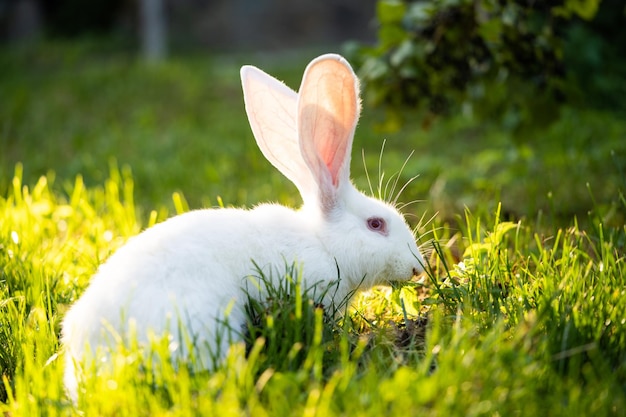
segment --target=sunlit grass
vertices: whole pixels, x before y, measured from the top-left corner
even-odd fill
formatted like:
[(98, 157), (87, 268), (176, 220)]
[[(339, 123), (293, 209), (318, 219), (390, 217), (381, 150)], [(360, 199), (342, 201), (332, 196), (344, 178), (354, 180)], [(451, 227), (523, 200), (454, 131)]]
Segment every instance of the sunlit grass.
[[(624, 274), (624, 228), (605, 229), (595, 218), (593, 230), (581, 230), (575, 223), (550, 235), (535, 233), (530, 225), (500, 221), (497, 212), (488, 218), (466, 215), (465, 226), (458, 233), (455, 256), (447, 245), (438, 245), (433, 252), (431, 275), (392, 291), (377, 289), (357, 298), (346, 315), (338, 314), (332, 321), (319, 306), (320, 293), (298, 286), (298, 268), (287, 269), (286, 285), (269, 299), (252, 303), (251, 334), (248, 345), (238, 344), (215, 372), (192, 373), (185, 366), (173, 367), (166, 361), (146, 361), (131, 348), (114, 357), (114, 373), (87, 378), (77, 405), (87, 415), (182, 415), (213, 414), (296, 415), (305, 413), (329, 415), (394, 415), (402, 413), (473, 415), (618, 415), (626, 409), (626, 284)], [(113, 167), (110, 177), (101, 187), (85, 188), (79, 177), (72, 186), (59, 187), (44, 176), (33, 188), (21, 183), (19, 166), (10, 192), (1, 199), (0, 253), (2, 262), (0, 318), (1, 363), (5, 389), (0, 409), (14, 416), (65, 415), (77, 412), (62, 388), (62, 357), (57, 355), (59, 322), (68, 304), (80, 295), (97, 265), (128, 237), (141, 229), (132, 198), (132, 178)], [(168, 358), (167, 345), (155, 340), (153, 356)], [(440, 236), (447, 229), (433, 223)]]
[[(267, 199), (297, 207), (297, 191), (261, 157), (244, 118), (238, 75), (240, 57), (219, 61), (205, 58), (178, 60), (147, 69), (125, 55), (80, 50), (58, 45), (30, 53), (0, 52), (0, 92), (0, 354), (0, 412), (13, 417), (47, 415), (151, 416), (156, 415), (529, 415), (622, 415), (626, 413), (626, 233), (625, 220), (626, 123), (614, 114), (564, 108), (559, 120), (542, 134), (516, 143), (502, 127), (456, 116), (425, 131), (410, 120), (404, 131), (386, 135), (376, 130), (377, 113), (367, 108), (358, 129), (352, 168), (356, 184), (368, 190), (363, 164), (372, 175), (373, 191), (390, 198), (414, 175), (421, 175), (403, 190), (399, 203), (426, 200), (403, 208), (413, 227), (422, 219), (419, 235), (428, 263), (428, 273), (402, 286), (380, 287), (357, 296), (349, 308), (323, 312), (317, 290), (299, 286), (299, 269), (286, 267), (283, 287), (271, 288), (272, 299), (250, 300), (250, 334), (214, 372), (192, 372), (186, 367), (148, 361), (130, 346), (120, 350), (109, 373), (89, 373), (76, 406), (67, 398), (62, 385), (63, 357), (59, 353), (60, 322), (69, 305), (82, 294), (96, 268), (132, 235), (170, 216), (203, 206), (252, 205)], [(296, 87), (308, 55), (300, 63), (265, 60), (269, 71)], [(158, 338), (152, 347), (155, 357), (167, 358), (167, 347)], [(379, 151), (384, 137), (388, 141), (381, 159)], [(364, 164), (355, 155), (364, 147)]]

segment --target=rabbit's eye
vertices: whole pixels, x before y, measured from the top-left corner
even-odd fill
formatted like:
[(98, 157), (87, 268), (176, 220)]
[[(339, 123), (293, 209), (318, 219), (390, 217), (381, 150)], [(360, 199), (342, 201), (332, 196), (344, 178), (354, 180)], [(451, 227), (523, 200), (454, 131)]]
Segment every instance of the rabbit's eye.
[(371, 217), (367, 219), (367, 224), (369, 229), (373, 231), (378, 232), (384, 235), (388, 234), (385, 220), (379, 217)]

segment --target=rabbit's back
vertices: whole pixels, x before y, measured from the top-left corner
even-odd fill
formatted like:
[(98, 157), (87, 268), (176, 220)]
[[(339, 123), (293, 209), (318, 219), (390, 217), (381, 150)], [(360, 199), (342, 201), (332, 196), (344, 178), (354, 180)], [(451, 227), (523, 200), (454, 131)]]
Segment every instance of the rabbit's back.
[[(124, 338), (130, 329), (139, 340), (147, 340), (148, 333), (179, 332), (178, 323), (183, 323), (187, 332), (191, 332), (197, 337), (211, 339), (215, 333), (216, 321), (222, 321), (225, 310), (230, 309), (229, 323), (236, 330), (244, 323), (243, 304), (247, 277), (258, 275), (257, 266), (270, 275), (284, 270), (285, 263), (312, 261), (319, 257), (319, 249), (315, 238), (308, 234), (299, 213), (278, 205), (263, 205), (252, 210), (226, 209), (193, 211), (170, 219), (151, 228), (132, 238), (102, 265), (82, 296), (67, 313), (63, 325), (63, 342), (79, 358), (85, 346), (95, 347), (110, 344), (114, 331)], [(128, 328), (130, 321), (138, 323), (137, 329)]]
[[(193, 348), (199, 369), (209, 369), (213, 361), (226, 353), (231, 341), (241, 339), (244, 330), (246, 293), (242, 290), (247, 287), (254, 292), (256, 287), (247, 283), (251, 276), (258, 276), (257, 266), (270, 275), (284, 270), (285, 262), (306, 261), (299, 257), (298, 247), (304, 246), (307, 260), (313, 261), (316, 251), (316, 237), (306, 236), (300, 213), (278, 205), (262, 205), (252, 210), (235, 209), (199, 210), (179, 215), (152, 227), (132, 238), (103, 264), (94, 276), (85, 292), (67, 313), (64, 319), (62, 341), (68, 355), (66, 359), (65, 383), (72, 396), (76, 391), (76, 364), (97, 351), (101, 354), (116, 350), (118, 342), (127, 344), (136, 341), (141, 345), (147, 343), (150, 335), (169, 336), (171, 352), (174, 358), (189, 358), (189, 350)], [(193, 346), (178, 342), (192, 340)]]

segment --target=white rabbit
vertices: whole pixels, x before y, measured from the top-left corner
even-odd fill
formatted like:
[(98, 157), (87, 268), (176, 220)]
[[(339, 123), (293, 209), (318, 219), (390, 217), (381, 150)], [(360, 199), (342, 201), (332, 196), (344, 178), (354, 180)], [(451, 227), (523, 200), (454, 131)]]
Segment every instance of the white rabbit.
[[(151, 228), (132, 238), (100, 267), (86, 291), (67, 313), (63, 322), (62, 343), (66, 351), (65, 385), (74, 399), (81, 370), (78, 365), (97, 350), (106, 353), (114, 340), (128, 341), (132, 322), (138, 343), (146, 343), (150, 332), (171, 335), (172, 357), (184, 359), (192, 352), (200, 366), (209, 369), (215, 354), (222, 355), (228, 350), (229, 340), (241, 338), (240, 330), (245, 324), (245, 285), (250, 276), (258, 275), (254, 265), (277, 280), (287, 264), (302, 264), (304, 287), (339, 280), (336, 291), (330, 291), (326, 302), (341, 301), (353, 291), (389, 281), (407, 280), (423, 271), (423, 260), (412, 233), (401, 215), (387, 203), (362, 195), (349, 180), (349, 165), (353, 137), (360, 110), (358, 79), (347, 62), (339, 55), (327, 54), (314, 60), (306, 67), (299, 94), (255, 67), (245, 65), (241, 70), (245, 107), (256, 140), (265, 157), (296, 185), (304, 201), (302, 208), (297, 210), (274, 204), (264, 204), (251, 209), (211, 209), (192, 211), (172, 218)], [(217, 337), (219, 323), (225, 318), (227, 309), (229, 328), (236, 330), (227, 337)], [(177, 343), (184, 332), (194, 343)]]

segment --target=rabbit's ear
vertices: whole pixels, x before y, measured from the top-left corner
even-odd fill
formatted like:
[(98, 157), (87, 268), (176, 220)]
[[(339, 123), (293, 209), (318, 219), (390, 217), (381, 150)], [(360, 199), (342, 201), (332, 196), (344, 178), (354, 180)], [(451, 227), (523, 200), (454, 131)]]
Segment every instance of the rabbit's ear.
[(243, 66), (240, 71), (246, 112), (256, 141), (266, 159), (284, 175), (295, 184), (304, 199), (315, 190), (315, 183), (311, 177), (309, 169), (302, 157), (297, 137), (296, 124), (296, 115), (298, 94), (282, 83), (254, 66)]
[(306, 69), (299, 92), (298, 109), (298, 130), (303, 157), (310, 169), (319, 188), (319, 195), (323, 209), (330, 210), (336, 206), (340, 187), (349, 185), (349, 170), (352, 142), (360, 111), (359, 86), (358, 80), (350, 66), (340, 55), (328, 54), (319, 57), (311, 62)]

